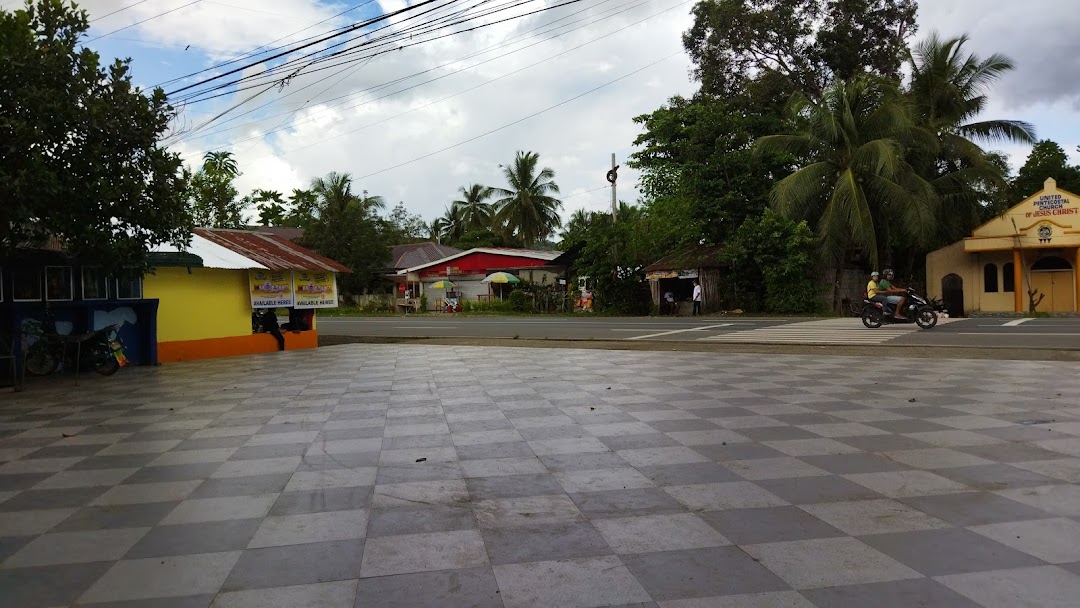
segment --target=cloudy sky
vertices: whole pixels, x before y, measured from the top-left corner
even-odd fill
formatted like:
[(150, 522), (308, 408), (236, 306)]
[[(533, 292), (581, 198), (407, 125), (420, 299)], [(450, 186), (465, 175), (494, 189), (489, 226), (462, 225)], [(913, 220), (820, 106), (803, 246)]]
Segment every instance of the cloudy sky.
[[(623, 164), (639, 131), (631, 117), (654, 110), (673, 94), (691, 94), (696, 87), (688, 78), (689, 60), (681, 50), (680, 35), (689, 25), (692, 0), (583, 0), (566, 6), (297, 77), (267, 91), (207, 127), (202, 124), (262, 89), (254, 89), (184, 106), (181, 118), (182, 133), (173, 145), (193, 165), (208, 150), (232, 150), (243, 172), (238, 185), (243, 194), (257, 187), (288, 192), (333, 169), (354, 175), (355, 187), (405, 205), (429, 220), (440, 214), (460, 186), (473, 182), (501, 186), (499, 164), (511, 161), (516, 150), (533, 150), (557, 173), (567, 214), (577, 209), (603, 210), (610, 202), (604, 179), (612, 151)], [(106, 57), (132, 57), (135, 80), (144, 87), (164, 83), (168, 92), (224, 71), (219, 69), (169, 82), (251, 51), (297, 41), (420, 2), (364, 0), (81, 0), (93, 21), (87, 44)], [(982, 55), (1000, 51), (1014, 58), (1019, 68), (996, 86), (987, 117), (1023, 119), (1036, 125), (1039, 136), (1057, 140), (1079, 163), (1080, 122), (1080, 14), (1070, 0), (922, 0), (919, 35), (935, 30), (947, 35), (970, 33), (970, 49)], [(536, 0), (480, 18), (470, 25), (483, 24), (560, 4), (567, 0)], [(513, 3), (502, 0), (462, 0), (431, 15), (446, 15), (465, 6), (492, 12)], [(636, 174), (620, 170), (620, 199), (634, 201)], [(1009, 153), (1018, 168), (1028, 151), (1022, 146), (995, 146)], [(266, 70), (266, 64), (246, 68), (244, 75)], [(14, 8), (14, 0), (0, 0), (0, 7)], [(238, 68), (267, 55), (229, 65)], [(469, 27), (461, 24), (439, 34)]]

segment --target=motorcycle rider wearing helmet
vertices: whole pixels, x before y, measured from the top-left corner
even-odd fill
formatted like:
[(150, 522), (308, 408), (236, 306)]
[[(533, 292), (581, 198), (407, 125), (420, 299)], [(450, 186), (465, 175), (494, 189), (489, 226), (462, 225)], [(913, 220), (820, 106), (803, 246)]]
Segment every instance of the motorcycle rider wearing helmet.
[(883, 307), (887, 305), (887, 298), (885, 294), (881, 293), (880, 280), (880, 273), (876, 270), (871, 272), (871, 277), (866, 289), (866, 295), (867, 299), (873, 302), (879, 303), (883, 305)]
[(886, 295), (886, 313), (889, 306), (893, 306), (893, 313), (895, 318), (901, 320), (905, 319), (902, 313), (906, 299), (903, 294), (907, 293), (902, 289), (893, 286), (894, 273), (891, 269), (887, 268), (883, 271), (884, 277), (878, 281), (878, 288), (877, 293)]

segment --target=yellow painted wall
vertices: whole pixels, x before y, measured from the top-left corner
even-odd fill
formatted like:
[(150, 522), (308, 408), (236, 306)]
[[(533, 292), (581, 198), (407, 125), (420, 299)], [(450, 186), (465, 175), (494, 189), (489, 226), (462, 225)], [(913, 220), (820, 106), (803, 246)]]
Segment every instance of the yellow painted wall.
[(251, 310), (247, 271), (198, 268), (192, 268), (190, 275), (187, 268), (158, 268), (154, 274), (148, 274), (144, 279), (144, 297), (159, 300), (157, 320), (159, 342), (181, 341), (251, 335)]
[[(1080, 196), (1057, 188), (1054, 179), (1047, 179), (1044, 188), (1008, 210), (1003, 214), (975, 229), (970, 237), (965, 240), (965, 249), (970, 252), (977, 251), (1008, 250), (1018, 246), (1026, 250), (1050, 247), (1080, 247)], [(1040, 229), (1046, 230), (1047, 236), (1040, 235)]]

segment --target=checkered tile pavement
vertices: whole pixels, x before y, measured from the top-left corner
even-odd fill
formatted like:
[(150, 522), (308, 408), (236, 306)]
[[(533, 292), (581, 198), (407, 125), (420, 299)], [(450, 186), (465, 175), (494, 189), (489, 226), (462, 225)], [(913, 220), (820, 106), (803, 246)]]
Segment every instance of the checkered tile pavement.
[(85, 606), (136, 608), (414, 607), (891, 607), (1075, 607), (1080, 594), (1080, 385), (1074, 363), (943, 361), (723, 354), (356, 345), (125, 371), (112, 378), (86, 378), (78, 389), (69, 379), (0, 397), (0, 604), (22, 608)]

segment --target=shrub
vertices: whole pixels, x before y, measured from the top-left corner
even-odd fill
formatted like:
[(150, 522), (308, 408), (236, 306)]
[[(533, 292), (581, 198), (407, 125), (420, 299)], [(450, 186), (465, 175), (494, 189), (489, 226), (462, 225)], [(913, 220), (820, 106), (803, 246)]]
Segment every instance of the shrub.
[(516, 289), (509, 294), (507, 299), (510, 309), (515, 312), (526, 312), (529, 308), (529, 297), (524, 290)]

